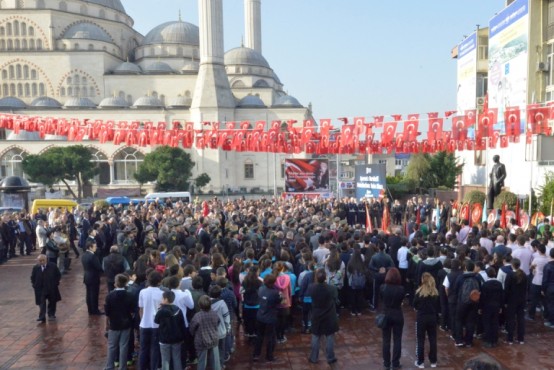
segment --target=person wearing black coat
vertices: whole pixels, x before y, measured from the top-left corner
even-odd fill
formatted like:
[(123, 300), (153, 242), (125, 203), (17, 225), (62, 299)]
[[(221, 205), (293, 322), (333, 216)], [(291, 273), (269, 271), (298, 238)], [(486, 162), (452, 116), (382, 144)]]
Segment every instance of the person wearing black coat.
[(85, 243), (86, 251), (81, 258), (84, 271), (84, 279), (83, 281), (86, 287), (86, 301), (89, 315), (99, 315), (104, 314), (98, 309), (98, 305), (100, 282), (100, 276), (103, 271), (99, 260), (96, 254), (97, 246), (95, 240), (92, 238), (88, 238)]
[(119, 253), (119, 248), (116, 244), (110, 247), (110, 254), (103, 259), (102, 263), (104, 272), (105, 272), (108, 291), (109, 292), (113, 291), (115, 288), (114, 284), (116, 275), (123, 273), (129, 269), (129, 266), (126, 259)]
[(267, 274), (264, 279), (264, 285), (261, 286), (258, 291), (260, 306), (257, 313), (257, 342), (256, 340), (253, 356), (253, 360), (258, 362), (262, 350), (263, 342), (267, 341), (266, 354), (267, 361), (272, 362), (276, 360), (273, 354), (276, 342), (276, 331), (278, 306), (282, 300), (279, 292), (275, 287), (276, 276), (272, 274)]
[(542, 290), (545, 296), (546, 302), (546, 308), (547, 306), (545, 321), (544, 325), (551, 328), (554, 328), (554, 248), (550, 250), (549, 255), (550, 258), (548, 263), (544, 267), (543, 271)]
[(39, 316), (37, 321), (43, 322), (47, 321), (45, 317), (47, 306), (46, 301), (48, 301), (48, 315), (50, 320), (56, 320), (56, 303), (62, 299), (58, 288), (61, 277), (61, 274), (56, 264), (52, 263), (48, 263), (46, 255), (42, 254), (37, 257), (38, 263), (33, 268), (31, 277), (31, 281), (35, 295), (35, 302), (40, 308)]
[(488, 267), (486, 271), (489, 279), (485, 282), (483, 284), (481, 288), (480, 309), (482, 311), (483, 335), (484, 346), (487, 348), (491, 348), (496, 346), (498, 341), (499, 321), (499, 317), (504, 301), (504, 293), (502, 285), (496, 278), (497, 274), (494, 267)]
[(337, 361), (334, 351), (334, 334), (339, 331), (338, 319), (336, 309), (338, 302), (338, 292), (337, 288), (326, 283), (326, 276), (325, 269), (321, 268), (316, 270), (315, 275), (316, 282), (310, 286), (308, 295), (312, 297), (312, 321), (311, 330), (312, 334), (311, 345), (311, 353), (309, 358), (309, 362), (314, 364), (318, 362), (320, 346), (320, 341), (322, 337), (326, 337), (326, 353), (327, 363), (333, 367)]
[[(380, 294), (383, 306), (383, 311), (386, 316), (386, 324), (382, 331), (382, 343), (383, 363), (385, 368), (391, 368), (391, 361), (392, 363), (392, 369), (400, 369), (401, 345), (402, 335), (404, 323), (404, 318), (401, 306), (405, 295), (404, 286), (403, 288), (400, 273), (397, 268), (390, 268), (386, 274), (384, 283), (380, 288)], [(391, 336), (393, 339), (393, 346), (392, 361), (391, 360)]]
[(421, 285), (415, 293), (413, 305), (417, 313), (416, 320), (416, 335), (417, 339), (416, 350), (417, 359), (415, 363), (415, 367), (422, 368), (424, 365), (424, 346), (426, 333), (428, 335), (430, 348), (429, 353), (429, 359), (431, 363), (431, 367), (436, 367), (437, 361), (437, 330), (438, 316), (440, 309), (439, 293), (436, 288), (436, 284), (433, 277), (430, 273), (426, 272), (422, 275)]
[(508, 344), (513, 344), (515, 331), (517, 325), (517, 341), (522, 344), (524, 343), (525, 327), (525, 311), (528, 286), (528, 279), (525, 273), (520, 269), (521, 263), (519, 259), (515, 258), (512, 261), (512, 267), (514, 271), (512, 274), (507, 275), (504, 289), (506, 306), (505, 304), (505, 314), (507, 334), (507, 340)]
[(448, 310), (448, 320), (443, 322), (441, 328), (443, 330), (449, 329), (453, 335), (455, 332), (456, 320), (457, 297), (454, 293), (454, 289), (456, 281), (461, 274), (462, 276), (461, 264), (460, 260), (454, 258), (451, 262), (451, 269), (444, 280), (443, 284), (447, 298)]

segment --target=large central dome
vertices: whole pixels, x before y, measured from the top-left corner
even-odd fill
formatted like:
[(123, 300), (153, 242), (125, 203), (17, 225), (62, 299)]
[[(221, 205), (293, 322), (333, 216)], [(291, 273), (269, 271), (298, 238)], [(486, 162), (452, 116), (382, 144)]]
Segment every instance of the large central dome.
[(199, 28), (193, 24), (181, 21), (170, 21), (172, 22), (167, 22), (160, 25), (151, 30), (144, 38), (142, 45), (161, 44), (174, 44), (199, 45)]
[(92, 3), (104, 6), (110, 8), (114, 9), (123, 13), (126, 13), (124, 8), (120, 0), (87, 0), (82, 2), (91, 3)]

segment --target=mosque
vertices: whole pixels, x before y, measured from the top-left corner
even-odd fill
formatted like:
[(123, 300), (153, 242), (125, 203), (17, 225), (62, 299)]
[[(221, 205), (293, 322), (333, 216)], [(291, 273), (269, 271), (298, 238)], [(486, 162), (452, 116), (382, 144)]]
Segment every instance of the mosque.
[[(292, 96), (285, 93), (283, 84), (262, 53), (261, 16), (261, 0), (244, 0), (245, 36), (244, 45), (225, 50), (224, 44), (222, 0), (198, 0), (199, 26), (178, 19), (161, 24), (143, 36), (133, 28), (134, 22), (119, 0), (0, 0), (0, 112), (55, 118), (150, 122), (194, 122), (197, 128), (206, 122), (295, 120), (299, 122), (311, 117), (311, 111)], [(241, 152), (194, 148), (188, 151), (196, 164), (192, 176), (207, 172), (212, 181), (203, 189), (209, 192), (244, 191), (249, 192), (281, 190), (284, 183), (284, 154)], [(145, 155), (156, 148), (120, 145), (84, 140), (81, 144), (89, 148), (101, 171), (93, 181), (93, 188), (139, 189), (133, 176)], [(17, 133), (3, 129), (0, 133), (0, 177), (23, 176), (21, 160), (30, 154), (39, 154), (54, 146), (75, 145), (64, 137), (49, 135), (42, 139), (35, 133), (23, 131)]]

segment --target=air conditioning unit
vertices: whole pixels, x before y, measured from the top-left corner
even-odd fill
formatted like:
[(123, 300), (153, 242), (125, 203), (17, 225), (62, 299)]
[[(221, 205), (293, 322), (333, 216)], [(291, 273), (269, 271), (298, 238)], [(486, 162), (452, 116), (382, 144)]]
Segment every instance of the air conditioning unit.
[(476, 100), (476, 105), (479, 107), (483, 106), (485, 102), (485, 97), (477, 97)]
[(538, 62), (537, 65), (537, 71), (540, 72), (548, 72), (549, 70), (549, 64), (544, 62)]

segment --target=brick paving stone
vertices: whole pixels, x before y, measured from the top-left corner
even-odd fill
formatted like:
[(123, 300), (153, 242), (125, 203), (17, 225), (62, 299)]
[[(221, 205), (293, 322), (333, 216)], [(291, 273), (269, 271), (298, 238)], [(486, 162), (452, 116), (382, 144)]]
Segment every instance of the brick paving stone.
[[(53, 322), (37, 323), (38, 308), (34, 303), (34, 297), (30, 281), (31, 269), (35, 262), (35, 256), (15, 258), (0, 266), (0, 369), (60, 370), (77, 369), (101, 369), (105, 366), (107, 342), (103, 335), (105, 316), (88, 316), (85, 301), (82, 269), (79, 260), (73, 259), (72, 271), (63, 276), (60, 286), (62, 301), (58, 303), (57, 320)], [(497, 359), (506, 369), (520, 369), (531, 370), (554, 369), (554, 363), (550, 348), (554, 335), (554, 330), (543, 327), (541, 319), (536, 322), (526, 322), (526, 341), (524, 345), (515, 344), (511, 346), (501, 343), (497, 348), (487, 349), (481, 346), (480, 340), (475, 340), (473, 348), (456, 349), (446, 333), (438, 331), (438, 369), (460, 369), (465, 360), (481, 353), (486, 353)], [(340, 320), (341, 331), (337, 335), (335, 348), (339, 369), (382, 369), (381, 350), (381, 331), (374, 326), (374, 315), (366, 311), (362, 316), (352, 317), (345, 311)], [(252, 349), (243, 334), (240, 326), (237, 335), (237, 350), (226, 366), (226, 370), (269, 369), (283, 370), (300, 369), (323, 369), (327, 367), (323, 351), (318, 365), (307, 363), (311, 336), (299, 333), (287, 334), (288, 341), (284, 344), (277, 344), (275, 355), (281, 360), (275, 363), (252, 363), (251, 358)], [(415, 358), (415, 313), (406, 306), (401, 363), (404, 369), (412, 369)], [(102, 282), (100, 302), (104, 302), (106, 287)], [(295, 317), (296, 326), (300, 318)], [(427, 359), (425, 367), (430, 367)], [(502, 333), (499, 339), (505, 339)]]

